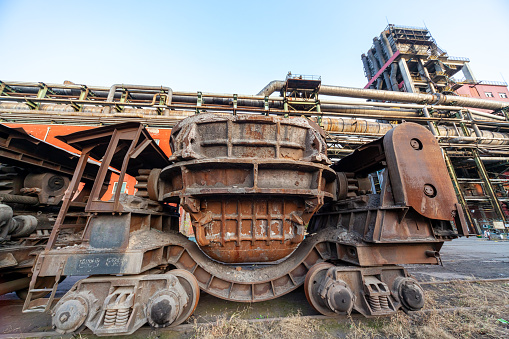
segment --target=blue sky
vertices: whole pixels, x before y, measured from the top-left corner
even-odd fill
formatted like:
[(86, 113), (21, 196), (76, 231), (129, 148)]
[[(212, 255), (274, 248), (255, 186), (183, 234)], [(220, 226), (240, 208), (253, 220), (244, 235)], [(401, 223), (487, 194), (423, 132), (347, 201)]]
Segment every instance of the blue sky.
[(323, 84), (363, 87), (366, 83), (360, 57), (371, 45), (373, 39), (390, 23), (411, 26), (427, 26), (439, 45), (451, 55), (470, 58), (473, 71), (479, 80), (509, 81), (509, 0), (462, 1), (260, 1), (256, 2), (240, 1), (47, 1), (0, 0), (0, 80), (10, 80), (61, 83), (65, 80), (91, 85), (109, 86), (118, 83), (171, 86), (173, 90), (255, 94), (269, 81), (284, 78), (287, 72), (321, 75)]

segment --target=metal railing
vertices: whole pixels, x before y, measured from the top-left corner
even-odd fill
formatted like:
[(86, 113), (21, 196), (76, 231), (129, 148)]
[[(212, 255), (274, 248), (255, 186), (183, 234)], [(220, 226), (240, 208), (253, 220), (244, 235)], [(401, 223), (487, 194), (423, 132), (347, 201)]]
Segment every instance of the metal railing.
[(505, 82), (499, 81), (490, 81), (483, 80), (479, 81), (480, 84), (487, 85), (504, 86), (508, 87), (507, 86), (509, 85)]
[(321, 76), (315, 75), (310, 75), (294, 74), (290, 73), (286, 75), (286, 80), (290, 79), (305, 80), (314, 80), (321, 81)]
[(465, 57), (448, 56), (448, 60), (453, 61), (463, 61), (470, 62), (470, 59)]
[(462, 78), (460, 79), (451, 79), (454, 81), (458, 83), (471, 84), (489, 85), (498, 86), (508, 86), (508, 82), (498, 81), (479, 80), (475, 81), (471, 80), (467, 80), (466, 78)]

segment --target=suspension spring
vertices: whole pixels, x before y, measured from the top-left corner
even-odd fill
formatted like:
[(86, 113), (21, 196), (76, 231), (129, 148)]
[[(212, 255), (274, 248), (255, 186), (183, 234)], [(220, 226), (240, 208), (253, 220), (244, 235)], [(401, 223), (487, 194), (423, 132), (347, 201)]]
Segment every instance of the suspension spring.
[(381, 307), (380, 298), (377, 296), (368, 296), (368, 301), (373, 312), (377, 312), (381, 311)]
[(105, 313), (104, 321), (104, 325), (105, 327), (114, 326), (117, 316), (117, 310), (115, 309), (107, 309)]
[(130, 312), (130, 308), (121, 308), (123, 309), (118, 309), (116, 317), (115, 326), (124, 326), (126, 325), (129, 318)]
[(380, 304), (382, 309), (385, 310), (389, 310), (389, 303), (388, 296), (380, 296)]

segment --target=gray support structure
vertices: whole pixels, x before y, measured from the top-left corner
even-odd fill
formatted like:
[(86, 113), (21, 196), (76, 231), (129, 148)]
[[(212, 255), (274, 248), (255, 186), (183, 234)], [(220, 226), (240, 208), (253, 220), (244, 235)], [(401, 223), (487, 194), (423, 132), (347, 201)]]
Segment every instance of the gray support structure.
[(398, 63), (393, 62), (391, 66), (390, 76), (392, 88), (392, 91), (394, 91), (398, 92), (399, 90), (399, 86), (397, 80)]
[(415, 93), (416, 91), (415, 87), (414, 87), (413, 83), (408, 67), (406, 63), (406, 59), (402, 57), (399, 61), (398, 64), (400, 71), (402, 75), (405, 86), (407, 92), (411, 93)]
[(379, 62), (375, 57), (372, 51), (372, 49), (371, 48), (368, 52), (368, 57), (371, 62), (374, 69), (374, 73), (376, 74), (379, 70), (381, 68), (381, 64), (379, 67)]
[(462, 72), (466, 80), (469, 81), (476, 83), (477, 81), (472, 71), (468, 62), (467, 62), (463, 65)]
[(368, 60), (365, 54), (362, 54), (361, 57), (366, 76), (369, 82), (373, 76), (372, 72), (371, 74), (371, 69), (370, 69)]
[(389, 58), (393, 56), (394, 53), (385, 33), (381, 33), (380, 37), (383, 42), (383, 46), (385, 47), (385, 50)]
[(373, 40), (375, 48), (378, 58), (380, 62), (381, 68), (386, 62), (386, 60), (383, 53), (381, 44), (378, 38), (374, 37)]

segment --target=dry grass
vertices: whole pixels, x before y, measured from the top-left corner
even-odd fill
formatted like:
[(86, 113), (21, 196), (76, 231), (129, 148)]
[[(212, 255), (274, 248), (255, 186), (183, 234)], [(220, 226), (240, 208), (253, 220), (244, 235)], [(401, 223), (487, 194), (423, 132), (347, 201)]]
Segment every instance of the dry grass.
[(200, 339), (233, 338), (251, 339), (270, 338), (276, 338), (280, 339), (289, 338), (295, 339), (300, 338), (317, 338), (332, 337), (324, 329), (318, 320), (303, 317), (298, 313), (284, 318), (280, 320), (272, 320), (253, 322), (242, 318), (242, 312), (238, 312), (229, 317), (223, 316), (219, 318), (213, 323), (208, 323), (206, 326), (195, 324), (195, 337)]
[(501, 318), (509, 321), (509, 308), (505, 307), (509, 302), (509, 284), (499, 283), (456, 283), (444, 285), (427, 286), (425, 311), (408, 315), (400, 311), (392, 317), (376, 319), (349, 319), (340, 323), (335, 320), (323, 321), (300, 316), (296, 314), (280, 320), (268, 320), (261, 322), (253, 322), (243, 318), (242, 312), (236, 313), (229, 317), (223, 316), (205, 326), (201, 324), (195, 324), (194, 338), (241, 338), (246, 339), (257, 338), (321, 338), (344, 337), (351, 339), (366, 338), (494, 338), (509, 337), (509, 328), (496, 320)]
[(497, 321), (497, 319), (509, 319), (509, 309), (504, 306), (509, 305), (509, 285), (501, 283), (456, 283), (452, 284), (431, 286), (426, 288), (426, 303), (424, 307), (426, 311), (407, 315), (401, 312), (389, 318), (370, 321), (351, 321), (351, 331), (347, 334), (346, 338), (467, 338), (494, 338), (509, 337), (507, 326)]

